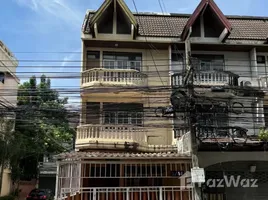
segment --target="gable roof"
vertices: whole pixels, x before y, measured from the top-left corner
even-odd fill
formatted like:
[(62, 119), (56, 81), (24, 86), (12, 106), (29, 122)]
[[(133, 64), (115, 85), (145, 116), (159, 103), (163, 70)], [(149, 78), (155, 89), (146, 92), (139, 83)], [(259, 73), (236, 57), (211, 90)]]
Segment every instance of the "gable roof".
[(110, 5), (112, 3), (115, 1), (117, 2), (124, 12), (130, 21), (134, 26), (135, 28), (137, 27), (137, 23), (136, 19), (125, 3), (124, 0), (105, 0), (98, 10), (92, 15), (89, 21), (90, 26), (92, 26), (98, 21), (102, 14)]
[[(162, 15), (155, 13), (145, 13), (133, 14), (139, 26), (138, 29), (138, 36), (155, 37), (170, 37), (177, 38), (181, 37), (181, 35), (187, 22), (191, 15), (187, 14), (170, 14)], [(232, 29), (230, 34), (227, 40), (234, 40), (238, 41), (243, 40), (249, 40), (266, 41), (268, 36), (268, 17), (240, 16), (226, 16), (226, 17), (231, 25)], [(82, 33), (89, 34), (94, 30), (91, 30), (90, 24), (88, 22), (94, 14), (94, 12), (90, 12), (88, 11), (85, 18), (82, 29)]]
[(224, 15), (216, 4), (213, 0), (202, 0), (197, 7), (187, 22), (185, 26), (181, 35), (182, 40), (185, 40), (187, 33), (188, 32), (190, 28), (201, 14), (202, 12), (206, 10), (208, 6), (209, 6), (218, 18), (221, 23), (222, 23), (229, 33), (231, 32), (231, 25), (228, 20)]

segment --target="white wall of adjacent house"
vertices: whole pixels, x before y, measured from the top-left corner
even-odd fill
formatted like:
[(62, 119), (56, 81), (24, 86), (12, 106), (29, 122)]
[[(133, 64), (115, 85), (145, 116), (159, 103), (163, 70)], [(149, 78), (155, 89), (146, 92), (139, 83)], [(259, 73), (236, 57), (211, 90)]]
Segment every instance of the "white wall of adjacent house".
[[(6, 72), (9, 71), (13, 73), (17, 72), (16, 71), (17, 65), (18, 67), (18, 62), (12, 54), (2, 42), (0, 40), (0, 71)], [(5, 67), (2, 67), (3, 66)]]
[(17, 101), (17, 94), (19, 79), (15, 76), (17, 65), (18, 67), (18, 62), (2, 43), (0, 41), (0, 98), (1, 102), (10, 106), (15, 106)]
[[(1, 107), (5, 106), (10, 107), (12, 107), (16, 106), (17, 102), (17, 94), (19, 79), (15, 76), (17, 65), (18, 67), (18, 62), (12, 54), (2, 42), (0, 40), (0, 99)], [(2, 188), (0, 192), (0, 196), (5, 196), (11, 193), (11, 186), (12, 182), (11, 177), (11, 173), (10, 169), (6, 168), (3, 172), (2, 183)], [(15, 116), (13, 115), (9, 115), (11, 116), (7, 116), (7, 118), (12, 118)]]

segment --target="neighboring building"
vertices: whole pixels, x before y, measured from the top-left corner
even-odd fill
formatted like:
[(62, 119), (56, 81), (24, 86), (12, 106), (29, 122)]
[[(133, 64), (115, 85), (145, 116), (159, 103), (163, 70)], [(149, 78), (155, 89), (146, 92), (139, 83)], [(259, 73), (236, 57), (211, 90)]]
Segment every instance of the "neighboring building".
[[(55, 155), (51, 154), (47, 155), (44, 155), (43, 160), (43, 162), (40, 162), (38, 167), (39, 171), (38, 182), (38, 187), (41, 188), (49, 189), (55, 194), (56, 181), (57, 167), (56, 161), (54, 158)], [(65, 107), (68, 113), (68, 118), (70, 127), (76, 130), (77, 126), (79, 123), (79, 119), (80, 107), (78, 106), (73, 106), (69, 104)], [(61, 144), (67, 149), (73, 149), (74, 151), (75, 145), (75, 138), (73, 138), (73, 143), (71, 144)]]
[[(19, 81), (18, 77), (15, 75), (17, 66), (18, 66), (18, 62), (14, 56), (8, 48), (4, 45), (2, 41), (0, 41), (0, 98), (1, 120), (1, 130), (6, 130), (5, 122), (10, 119), (15, 126), (15, 111), (14, 113), (17, 103), (17, 93)], [(1, 197), (2, 196), (10, 194), (12, 182), (11, 181), (11, 173), (9, 169), (4, 169), (2, 179), (2, 188), (0, 192)], [(8, 127), (9, 131), (13, 131), (9, 128)]]
[(53, 155), (48, 155), (50, 156), (44, 156), (43, 161), (44, 162), (39, 163), (38, 170), (39, 168), (38, 184), (38, 188), (42, 188), (49, 189), (55, 193), (56, 181), (57, 167), (56, 162), (53, 158)]
[[(197, 136), (200, 142), (199, 164), (210, 174), (227, 170), (235, 169), (236, 174), (259, 176), (268, 172), (264, 167), (267, 156), (265, 152), (260, 153), (262, 145), (257, 138), (260, 127), (264, 126), (262, 92), (255, 88), (259, 86), (259, 75), (264, 74), (266, 68), (261, 65), (261, 56), (268, 56), (268, 18), (233, 16), (224, 16), (213, 0), (203, 0), (192, 15), (176, 14), (132, 13), (127, 7), (123, 0), (106, 0), (96, 12), (87, 12), (82, 29), (82, 54), (81, 85), (82, 113), (76, 139), (76, 152), (59, 155), (56, 197), (78, 196), (83, 199), (192, 199), (192, 187), (185, 188), (178, 176), (191, 169), (191, 155), (187, 152), (177, 152), (177, 139), (190, 130), (184, 120), (158, 118), (154, 110), (170, 105), (171, 87), (177, 90), (183, 87), (185, 72), (185, 41), (190, 30), (191, 53), (197, 60), (192, 64), (196, 67), (194, 84), (199, 88), (195, 90), (200, 97), (198, 105), (206, 111), (197, 124)], [(223, 199), (225, 194), (228, 200), (240, 197), (242, 189), (234, 188), (220, 191), (204, 190), (202, 195)], [(233, 106), (235, 112), (231, 113), (218, 103), (224, 99)], [(264, 177), (261, 187), (251, 192), (251, 196), (261, 194), (267, 183)], [(257, 165), (255, 174), (245, 173), (245, 166)], [(214, 101), (216, 112), (211, 112), (209, 108)], [(251, 151), (254, 145), (256, 152), (242, 152), (242, 150)], [(237, 114), (242, 105), (244, 113)], [(245, 128), (249, 138), (245, 140)], [(182, 97), (179, 101), (186, 105)], [(227, 143), (236, 148), (228, 148)]]

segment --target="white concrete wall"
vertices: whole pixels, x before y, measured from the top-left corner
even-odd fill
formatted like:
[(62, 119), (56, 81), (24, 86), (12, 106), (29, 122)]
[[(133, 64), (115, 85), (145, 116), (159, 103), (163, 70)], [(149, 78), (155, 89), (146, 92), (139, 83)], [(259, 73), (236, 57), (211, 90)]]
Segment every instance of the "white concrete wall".
[(8, 54), (6, 49), (5, 51), (6, 46), (0, 45), (0, 72), (2, 72), (6, 73), (4, 83), (0, 82), (0, 101), (10, 106), (9, 104), (13, 105), (14, 107), (17, 103), (17, 95), (18, 85), (19, 81), (15, 74), (18, 63), (15, 59), (15, 58), (9, 55)]
[(4, 102), (7, 105), (11, 104), (12, 106), (16, 106), (17, 102), (17, 101), (18, 83), (16, 79), (12, 76), (10, 74), (6, 74), (5, 78), (5, 82), (4, 83), (0, 82), (0, 100)]
[(12, 181), (11, 178), (11, 171), (9, 169), (5, 169), (3, 174), (2, 181), (2, 188), (0, 196), (6, 196), (10, 194), (11, 192)]
[(1, 42), (0, 45), (0, 71), (5, 72), (9, 71), (13, 73), (17, 72), (16, 71), (16, 67), (17, 69), (18, 64), (17, 60), (13, 57), (9, 55), (8, 55), (7, 51), (6, 51), (4, 46), (1, 46)]

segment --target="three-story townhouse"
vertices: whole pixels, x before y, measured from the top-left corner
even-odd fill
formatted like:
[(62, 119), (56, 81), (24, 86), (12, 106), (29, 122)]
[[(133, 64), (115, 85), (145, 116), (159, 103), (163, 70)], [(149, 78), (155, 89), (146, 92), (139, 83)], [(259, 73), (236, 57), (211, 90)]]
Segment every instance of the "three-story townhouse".
[[(195, 61), (194, 82), (198, 106), (203, 110), (196, 127), (196, 131), (199, 144), (199, 166), (205, 168), (208, 177), (212, 175), (222, 177), (222, 172), (248, 175), (242, 177), (266, 177), (264, 168), (267, 155), (261, 151), (263, 143), (258, 140), (259, 127), (264, 126), (263, 98), (259, 88), (260, 80), (266, 69), (261, 66), (261, 58), (268, 50), (267, 40), (268, 34), (268, 19), (263, 17), (225, 16), (212, 0), (202, 0), (192, 15), (181, 14), (136, 13), (131, 12), (123, 0), (106, 0), (97, 11), (87, 11), (82, 28), (82, 52), (81, 85), (82, 113), (76, 139), (76, 152), (58, 155), (58, 167), (56, 193), (56, 198), (110, 199), (193, 199), (192, 187), (185, 187), (185, 181), (179, 176), (191, 170), (191, 152), (177, 151), (176, 140), (189, 131), (188, 123), (185, 123), (185, 111), (182, 118), (169, 119), (161, 118), (155, 113), (158, 107), (170, 106), (170, 95), (174, 105), (185, 105), (188, 99), (183, 97), (186, 72), (185, 57), (185, 42), (190, 35), (190, 52)], [(230, 199), (241, 197), (241, 190), (237, 188), (206, 190), (201, 191), (211, 199)], [(251, 196), (263, 193), (267, 179), (263, 178), (259, 188), (251, 192)], [(182, 91), (180, 96), (176, 91)], [(234, 195), (240, 192), (240, 196)]]

